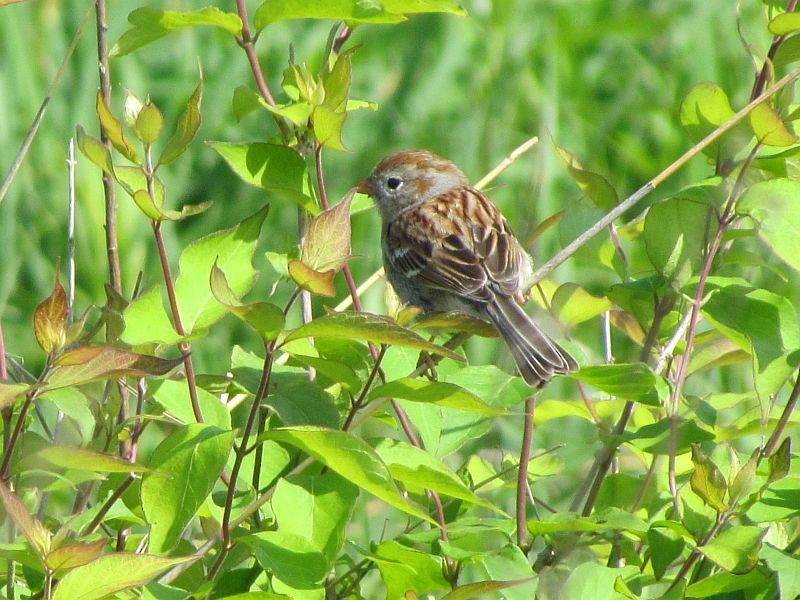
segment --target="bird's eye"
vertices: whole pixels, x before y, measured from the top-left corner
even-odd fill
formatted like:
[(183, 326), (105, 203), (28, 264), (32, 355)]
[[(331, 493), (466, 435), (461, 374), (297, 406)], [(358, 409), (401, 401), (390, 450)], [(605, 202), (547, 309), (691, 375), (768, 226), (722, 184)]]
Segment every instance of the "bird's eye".
[(402, 184), (402, 180), (397, 177), (389, 177), (386, 181), (386, 185), (389, 190), (394, 191), (400, 188)]

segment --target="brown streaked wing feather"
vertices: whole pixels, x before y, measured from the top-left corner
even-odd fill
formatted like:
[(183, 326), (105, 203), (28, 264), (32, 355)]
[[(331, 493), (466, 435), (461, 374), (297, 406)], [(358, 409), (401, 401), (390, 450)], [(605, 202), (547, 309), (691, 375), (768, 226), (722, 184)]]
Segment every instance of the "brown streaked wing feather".
[[(489, 301), (492, 293), (487, 286), (505, 295), (514, 295), (519, 289), (518, 272), (523, 254), (507, 223), (495, 206), (484, 195), (472, 188), (464, 187), (452, 191), (407, 211), (387, 228), (388, 247), (396, 249), (394, 266), (409, 277), (419, 277), (428, 284), (459, 295), (479, 301)], [(451, 217), (452, 213), (459, 213), (466, 218), (453, 221)]]

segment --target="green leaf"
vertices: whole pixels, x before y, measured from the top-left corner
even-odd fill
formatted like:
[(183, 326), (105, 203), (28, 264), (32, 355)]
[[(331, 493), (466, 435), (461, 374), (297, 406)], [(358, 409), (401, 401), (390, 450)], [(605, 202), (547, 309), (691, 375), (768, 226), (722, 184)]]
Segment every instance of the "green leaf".
[(324, 556), (328, 567), (333, 564), (340, 553), (345, 540), (345, 529), (352, 515), (359, 492), (358, 487), (336, 473), (330, 472), (323, 475), (297, 475), (278, 480), (271, 504), (279, 529), (307, 540), (313, 548)]
[[(680, 120), (691, 141), (698, 142), (704, 138), (727, 120), (734, 114), (725, 91), (713, 82), (703, 82), (692, 88), (681, 105), (680, 112)], [(703, 150), (705, 154), (719, 160), (731, 158), (748, 143), (752, 136), (746, 123), (740, 123)]]
[(245, 116), (261, 107), (261, 98), (256, 92), (245, 86), (237, 86), (234, 90), (232, 101), (232, 108), (234, 116), (237, 122), (240, 122)]
[(267, 215), (268, 205), (232, 228), (220, 231), (194, 241), (185, 248), (179, 259), (179, 267), (180, 273), (175, 284), (175, 293), (183, 326), (187, 334), (208, 327), (220, 319), (226, 312), (226, 308), (216, 301), (208, 284), (212, 269), (215, 263), (224, 271), (229, 288), (239, 298), (251, 288), (256, 273), (251, 263), (263, 223)]
[(202, 78), (192, 95), (187, 102), (186, 108), (180, 117), (175, 132), (167, 143), (159, 159), (159, 164), (164, 165), (168, 164), (183, 154), (188, 146), (194, 138), (201, 124), (201, 115), (200, 108), (202, 97), (203, 83)]
[(532, 569), (530, 560), (515, 544), (509, 543), (500, 548), (500, 550), (489, 554), (482, 559), (482, 566), (490, 580), (497, 581), (520, 580), (530, 580), (513, 588), (507, 588), (503, 595), (506, 600), (529, 600), (535, 597), (539, 581)]
[(116, 150), (131, 162), (138, 164), (139, 160), (136, 149), (130, 140), (125, 134), (122, 128), (120, 121), (114, 116), (106, 105), (103, 99), (102, 92), (98, 89), (96, 100), (96, 110), (100, 124), (106, 136)]
[(764, 399), (778, 391), (800, 361), (800, 327), (794, 305), (787, 297), (763, 289), (752, 289), (736, 284), (729, 284), (724, 280), (710, 278), (707, 286), (711, 289), (721, 286), (709, 299), (702, 308), (703, 315), (715, 328), (738, 344), (742, 349), (754, 355), (754, 373), (757, 393)]
[(762, 546), (760, 556), (766, 564), (777, 576), (780, 593), (780, 598), (797, 598), (800, 593), (800, 557), (786, 553), (768, 543)]
[(356, 339), (377, 344), (388, 344), (422, 350), (447, 357), (460, 362), (464, 361), (463, 357), (444, 347), (428, 342), (411, 330), (401, 327), (386, 317), (364, 313), (341, 312), (319, 317), (289, 333), (284, 342), (309, 337), (322, 337), (352, 339)]
[(589, 293), (582, 287), (574, 283), (567, 283), (558, 287), (551, 300), (551, 305), (558, 322), (568, 327), (585, 322), (611, 309), (613, 305), (607, 298), (594, 296)]
[[(191, 400), (186, 380), (163, 379), (156, 382), (148, 382), (154, 398), (169, 414), (172, 419), (176, 419), (183, 424), (195, 423), (196, 419), (191, 404)], [(206, 424), (226, 430), (231, 428), (231, 416), (225, 404), (221, 402), (219, 397), (198, 386), (196, 391), (199, 405)]]
[(408, 491), (417, 494), (424, 494), (426, 489), (435, 491), (443, 495), (460, 499), (505, 515), (501, 509), (482, 499), (469, 489), (454, 472), (441, 461), (420, 448), (415, 447), (409, 444), (392, 440), (383, 440), (376, 446), (375, 450), (383, 461), (388, 467), (393, 478), (401, 482)]
[(617, 193), (608, 181), (599, 174), (584, 169), (576, 157), (562, 148), (556, 146), (556, 151), (562, 162), (567, 168), (569, 174), (584, 194), (593, 202), (595, 206), (607, 212), (615, 207), (619, 201)]
[(615, 591), (615, 583), (618, 578), (626, 581), (640, 577), (638, 567), (631, 565), (621, 568), (611, 568), (592, 562), (585, 562), (570, 570), (566, 583), (558, 593), (564, 598), (602, 598), (612, 600), (626, 597)]
[(751, 454), (747, 462), (738, 471), (732, 478), (729, 488), (729, 501), (731, 506), (736, 506), (738, 502), (752, 491), (753, 486), (761, 452), (761, 448), (756, 448)]
[(233, 439), (233, 432), (197, 423), (178, 428), (165, 438), (154, 450), (148, 465), (154, 472), (144, 475), (141, 486), (141, 503), (146, 518), (150, 526), (150, 550), (154, 552), (167, 552), (177, 544), (183, 531), (210, 493), (226, 463)]
[(300, 288), (313, 294), (325, 297), (335, 297), (336, 291), (334, 280), (335, 273), (334, 269), (329, 269), (325, 271), (318, 271), (310, 267), (298, 259), (293, 259), (288, 262), (287, 268), (289, 276)]
[(434, 524), (433, 519), (405, 500), (391, 477), (388, 469), (374, 450), (358, 437), (343, 431), (310, 426), (302, 427), (284, 428), (268, 431), (259, 436), (259, 440), (267, 439), (291, 445), (305, 452), (335, 472), (394, 507), (406, 513)]
[(150, 343), (158, 343), (170, 346), (181, 340), (181, 336), (176, 332), (168, 315), (163, 302), (161, 286), (154, 286), (132, 301), (124, 311), (125, 328), (121, 336), (122, 340), (131, 345), (140, 345)]
[(707, 245), (717, 227), (717, 220), (713, 207), (707, 204), (681, 198), (671, 198), (650, 207), (644, 223), (644, 241), (648, 257), (658, 272), (666, 278), (677, 280), (678, 286), (684, 283), (701, 267)]
[(621, 437), (624, 441), (629, 442), (643, 451), (653, 454), (664, 455), (674, 454), (679, 455), (689, 451), (692, 444), (715, 439), (714, 434), (698, 426), (694, 420), (686, 420), (681, 418), (671, 419), (665, 418), (655, 423), (639, 427), (635, 432), (627, 432)]
[(230, 312), (249, 325), (266, 341), (272, 340), (282, 331), (285, 320), (283, 311), (273, 304), (265, 302), (259, 302), (248, 304), (241, 303), (228, 284), (227, 279), (223, 271), (219, 269), (215, 260), (210, 277), (210, 286), (213, 296)]
[(373, 23), (397, 23), (406, 19), (402, 16), (383, 9), (380, 3), (374, 2), (364, 2), (357, 0), (330, 0), (312, 3), (302, 0), (266, 0), (257, 9), (254, 18), (254, 28), (259, 31), (271, 24), (282, 20), (293, 19), (325, 19), (344, 20), (356, 23), (360, 22)]
[(682, 553), (686, 544), (683, 538), (676, 532), (669, 528), (652, 526), (647, 533), (648, 546), (650, 550), (653, 569), (656, 580), (661, 580), (669, 567)]
[(0, 481), (0, 498), (6, 513), (25, 537), (33, 550), (43, 562), (50, 549), (51, 543), (51, 534), (38, 519), (31, 514), (17, 496), (8, 489), (4, 483)]
[(11, 404), (15, 399), (24, 395), (33, 388), (25, 384), (12, 384), (0, 383), (0, 408), (3, 408)]
[(775, 452), (769, 456), (768, 463), (769, 469), (768, 480), (769, 484), (787, 477), (790, 470), (791, 454), (791, 437), (786, 437)]
[(351, 234), (350, 213), (350, 206), (354, 192), (350, 191), (340, 202), (311, 219), (302, 244), (300, 260), (306, 265), (317, 271), (322, 271), (332, 269), (336, 271), (340, 270), (350, 257)]
[(110, 56), (122, 56), (159, 39), (176, 30), (199, 25), (211, 26), (220, 28), (235, 36), (241, 35), (242, 26), (241, 19), (235, 14), (223, 12), (214, 7), (207, 7), (199, 10), (182, 12), (174, 11), (165, 11), (142, 6), (129, 14), (128, 21), (134, 26), (125, 32), (110, 51)]
[(279, 529), (278, 531), (264, 531), (241, 537), (237, 540), (252, 548), (256, 558), (261, 566), (281, 581), (293, 587), (306, 589), (311, 588), (323, 581), (328, 570), (327, 560), (311, 541), (299, 535)]
[(774, 68), (779, 68), (797, 61), (800, 60), (800, 36), (794, 35), (785, 39), (779, 46), (772, 62)]
[(346, 149), (341, 139), (342, 130), (347, 116), (346, 111), (335, 111), (324, 104), (315, 108), (312, 114), (312, 119), (314, 134), (319, 143), (325, 147), (336, 150), (345, 151)]
[(114, 176), (114, 167), (112, 163), (110, 153), (104, 144), (98, 139), (88, 135), (79, 124), (76, 128), (76, 133), (78, 148), (91, 162), (102, 169), (104, 173)]
[(735, 526), (724, 530), (708, 543), (697, 548), (704, 555), (725, 570), (735, 574), (743, 574), (749, 572), (757, 565), (762, 540), (768, 530), (750, 526)]
[(692, 461), (695, 467), (690, 480), (691, 488), (703, 501), (707, 505), (720, 513), (728, 507), (724, 501), (727, 485), (724, 477), (714, 462), (701, 450), (697, 444), (692, 444)]
[(84, 544), (71, 544), (60, 546), (48, 554), (46, 558), (46, 563), (48, 567), (54, 571), (61, 569), (72, 569), (89, 563), (100, 557), (104, 548), (107, 543), (107, 539), (101, 539), (92, 543)]
[(765, 145), (779, 147), (785, 147), (790, 146), (797, 142), (797, 137), (786, 122), (778, 114), (770, 104), (768, 100), (756, 106), (750, 113), (749, 118), (750, 124), (758, 141)]
[(148, 98), (141, 109), (138, 113), (134, 127), (134, 130), (145, 146), (148, 146), (157, 140), (163, 127), (163, 116), (160, 110)]
[(53, 465), (69, 469), (116, 473), (135, 473), (148, 472), (148, 468), (125, 460), (118, 456), (97, 452), (84, 448), (78, 448), (62, 446), (48, 446), (36, 452), (35, 456), (41, 457)]
[(59, 355), (48, 374), (43, 386), (50, 390), (58, 388), (85, 384), (93, 381), (119, 378), (128, 376), (137, 377), (165, 375), (181, 363), (183, 358), (171, 359), (164, 359), (154, 356), (137, 353), (105, 345), (79, 347)]
[(659, 406), (664, 399), (667, 391), (665, 385), (659, 385), (659, 379), (648, 366), (642, 363), (632, 363), (628, 364), (619, 364), (599, 365), (586, 367), (569, 376), (589, 384), (608, 394), (630, 400), (653, 406)]
[(688, 586), (685, 593), (685, 598), (719, 598), (723, 594), (738, 597), (748, 597), (743, 594), (733, 594), (745, 590), (749, 590), (753, 592), (761, 592), (769, 588), (771, 578), (766, 570), (754, 569), (748, 573), (740, 575), (724, 572), (716, 573)]
[(777, 36), (782, 36), (796, 32), (800, 29), (800, 14), (792, 12), (787, 12), (776, 15), (769, 23), (768, 28), (770, 32)]
[(784, 178), (779, 178), (755, 183), (749, 187), (736, 204), (736, 209), (739, 214), (750, 215), (759, 225), (758, 230), (759, 236), (775, 255), (796, 270), (800, 272), (800, 211), (797, 210), (796, 201), (800, 194), (800, 182)]
[(429, 592), (451, 588), (442, 575), (442, 558), (405, 546), (394, 540), (390, 540), (381, 543), (376, 549), (374, 554), (366, 557), (376, 563), (387, 590), (386, 598), (398, 598), (409, 597), (409, 592)]
[(146, 584), (164, 571), (174, 566), (197, 560), (198, 557), (164, 557), (147, 554), (136, 554), (124, 552), (118, 552), (104, 555), (89, 563), (71, 570), (62, 577), (55, 588), (52, 600), (99, 600), (117, 592)]
[[(298, 426), (311, 425), (336, 429), (339, 425), (339, 414), (334, 403), (333, 397), (316, 382), (308, 380), (308, 374), (304, 372), (300, 373), (276, 373), (273, 377), (270, 393), (264, 402), (274, 410), (280, 418), (282, 424), (288, 426)], [(303, 402), (298, 402), (297, 398), (302, 398)]]
[(234, 172), (245, 182), (269, 191), (299, 204), (314, 214), (319, 211), (307, 192), (305, 163), (295, 150), (285, 146), (263, 143), (252, 143), (238, 144), (222, 142), (207, 142), (229, 165)]
[(485, 403), (476, 395), (455, 384), (437, 381), (426, 381), (418, 379), (402, 378), (376, 387), (371, 390), (369, 396), (370, 400), (382, 397), (387, 397), (425, 403), (430, 403), (445, 407), (474, 412), (485, 415), (493, 415), (507, 414), (504, 410), (493, 407)]
[(458, 586), (440, 598), (443, 600), (470, 600), (474, 598), (485, 598), (486, 594), (518, 586), (533, 581), (534, 577), (503, 581), (481, 581)]

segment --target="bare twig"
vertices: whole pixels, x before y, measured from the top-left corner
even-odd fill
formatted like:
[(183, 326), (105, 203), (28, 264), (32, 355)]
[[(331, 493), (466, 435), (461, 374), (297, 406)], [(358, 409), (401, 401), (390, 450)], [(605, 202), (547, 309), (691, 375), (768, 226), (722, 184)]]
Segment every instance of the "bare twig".
[(517, 545), (523, 552), (527, 550), (527, 513), (528, 471), (533, 431), (533, 420), (535, 405), (535, 395), (531, 394), (525, 401), (525, 406), (523, 428), (523, 435), (518, 466), (516, 498), (516, 505)]

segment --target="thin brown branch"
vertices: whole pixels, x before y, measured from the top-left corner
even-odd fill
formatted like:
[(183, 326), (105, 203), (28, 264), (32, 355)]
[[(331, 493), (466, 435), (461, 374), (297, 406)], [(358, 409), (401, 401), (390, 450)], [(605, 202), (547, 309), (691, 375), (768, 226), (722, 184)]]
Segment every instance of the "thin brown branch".
[[(152, 221), (152, 225), (157, 247), (174, 326), (176, 331), (180, 336), (185, 337), (186, 333), (182, 324), (174, 288), (174, 283), (160, 226), (160, 222)], [(197, 394), (196, 381), (191, 355), (191, 348), (189, 342), (180, 342), (179, 347), (183, 356), (183, 361), (192, 408), (196, 420), (199, 424), (204, 421)]]
[(780, 442), (782, 436), (788, 423), (789, 419), (797, 404), (800, 393), (800, 373), (798, 373), (797, 378), (791, 392), (790, 396), (775, 428), (764, 447), (761, 453), (762, 457), (768, 457), (774, 452)]
[(527, 548), (527, 524), (528, 470), (533, 432), (533, 420), (535, 405), (535, 395), (531, 394), (525, 401), (523, 428), (523, 433), (518, 468), (517, 479), (516, 504), (517, 546), (525, 552)]

